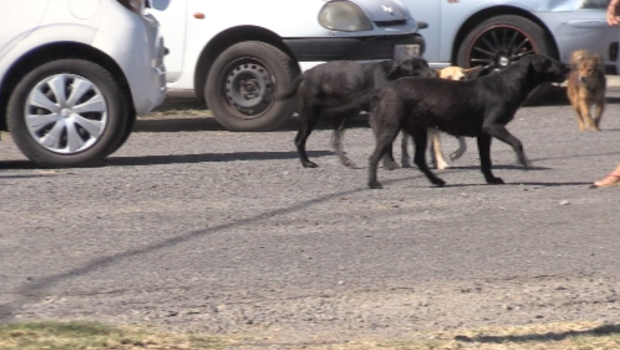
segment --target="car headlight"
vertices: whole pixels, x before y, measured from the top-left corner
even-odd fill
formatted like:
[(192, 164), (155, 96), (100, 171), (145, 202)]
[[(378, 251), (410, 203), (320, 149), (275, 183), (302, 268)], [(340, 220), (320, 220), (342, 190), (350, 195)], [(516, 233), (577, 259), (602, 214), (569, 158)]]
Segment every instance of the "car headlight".
[(144, 14), (146, 5), (146, 0), (118, 0), (118, 2), (131, 11), (135, 13), (140, 15)]
[(319, 14), (319, 23), (324, 27), (331, 30), (351, 32), (372, 30), (373, 26), (369, 18), (360, 7), (355, 4), (348, 1), (330, 1), (321, 10)]

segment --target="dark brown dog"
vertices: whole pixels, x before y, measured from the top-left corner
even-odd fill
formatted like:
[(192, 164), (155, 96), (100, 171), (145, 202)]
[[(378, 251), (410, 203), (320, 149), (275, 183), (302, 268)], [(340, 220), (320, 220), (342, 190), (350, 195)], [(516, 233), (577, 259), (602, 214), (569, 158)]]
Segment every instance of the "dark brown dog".
[[(576, 50), (571, 57), (571, 71), (569, 75), (567, 87), (567, 94), (573, 108), (576, 111), (579, 128), (582, 131), (586, 130), (599, 131), (602, 116), (605, 106), (605, 102), (606, 80), (602, 56), (599, 54), (594, 54), (584, 50)], [(594, 109), (594, 115), (590, 112)]]
[(370, 158), (368, 184), (371, 189), (383, 188), (377, 179), (378, 162), (389, 149), (402, 128), (414, 138), (415, 148), (414, 162), (432, 183), (442, 187), (446, 183), (430, 171), (426, 163), (425, 152), (428, 128), (435, 128), (455, 136), (476, 137), (481, 165), (481, 170), (488, 184), (503, 184), (503, 179), (493, 176), (491, 157), (491, 139), (495, 138), (510, 145), (517, 155), (520, 163), (524, 166), (529, 165), (521, 142), (506, 129), (506, 125), (514, 118), (515, 113), (534, 88), (546, 82), (564, 82), (569, 71), (568, 67), (555, 60), (539, 55), (527, 55), (501, 72), (471, 80), (455, 81), (440, 79), (412, 78), (402, 78), (388, 83), (382, 87), (362, 94), (353, 104), (367, 103), (371, 105), (370, 122), (376, 137), (376, 147)]
[[(296, 95), (301, 126), (295, 138), (295, 144), (303, 167), (317, 167), (316, 163), (310, 161), (306, 152), (306, 142), (320, 118), (332, 118), (334, 125), (334, 132), (333, 145), (339, 158), (344, 165), (354, 167), (353, 163), (346, 155), (342, 146), (342, 135), (350, 118), (356, 116), (362, 111), (368, 111), (368, 105), (360, 105), (352, 106), (348, 109), (333, 112), (331, 107), (337, 106), (368, 89), (378, 87), (390, 81), (403, 77), (411, 76), (416, 77), (436, 77), (435, 73), (428, 65), (427, 61), (422, 58), (412, 57), (407, 57), (399, 61), (386, 60), (378, 62), (334, 61), (321, 64), (306, 71), (296, 80), (290, 90), (277, 96), (276, 100), (290, 98)], [(386, 160), (394, 164), (391, 151)]]

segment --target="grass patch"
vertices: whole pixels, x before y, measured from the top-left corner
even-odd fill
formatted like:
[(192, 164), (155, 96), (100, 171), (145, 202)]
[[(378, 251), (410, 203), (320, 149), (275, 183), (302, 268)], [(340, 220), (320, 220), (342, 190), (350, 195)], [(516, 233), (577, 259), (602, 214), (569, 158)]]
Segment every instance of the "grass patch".
[(139, 349), (162, 350), (177, 350), (196, 349), (217, 350), (224, 349), (227, 345), (223, 339), (215, 337), (203, 337), (190, 334), (179, 334), (164, 332), (159, 332), (137, 327), (118, 327), (92, 322), (38, 322), (34, 323), (19, 323), (0, 325), (0, 350), (132, 350)]
[(167, 97), (162, 104), (149, 113), (144, 117), (167, 117), (180, 115), (187, 116), (198, 116), (211, 117), (212, 115), (210, 110), (208, 110), (205, 104), (199, 102), (194, 96), (183, 95), (177, 96)]
[[(139, 349), (162, 350), (215, 350), (257, 348), (273, 349), (279, 344), (287, 344), (287, 349), (296, 347), (296, 342), (271, 339), (267, 337), (215, 336), (161, 332), (140, 327), (118, 327), (91, 322), (38, 322), (0, 325), (0, 350), (135, 350)], [(405, 340), (393, 341), (351, 341), (344, 343), (327, 342), (323, 343), (301, 342), (297, 344), (299, 349), (314, 350), (616, 350), (620, 349), (620, 325), (608, 325), (592, 322), (583, 322), (514, 327), (494, 327), (446, 332), (424, 332), (405, 335)]]

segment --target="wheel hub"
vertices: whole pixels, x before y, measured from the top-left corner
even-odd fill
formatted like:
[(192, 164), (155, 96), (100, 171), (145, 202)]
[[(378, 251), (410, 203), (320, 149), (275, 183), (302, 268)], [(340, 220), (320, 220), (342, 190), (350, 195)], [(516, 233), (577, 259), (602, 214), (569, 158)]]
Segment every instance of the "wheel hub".
[(509, 57), (504, 56), (500, 56), (498, 60), (498, 63), (501, 68), (504, 68), (510, 65), (511, 62)]
[(261, 65), (254, 63), (245, 63), (237, 66), (229, 73), (225, 88), (228, 101), (238, 110), (244, 114), (249, 115), (253, 115), (261, 112), (266, 104), (267, 97), (271, 90), (271, 82), (267, 70)]
[(67, 108), (63, 108), (60, 113), (61, 115), (64, 119), (68, 119), (71, 116), (72, 112), (71, 110)]
[(257, 98), (260, 94), (260, 87), (259, 82), (255, 79), (249, 79), (247, 80), (241, 80), (240, 83), (240, 93), (242, 97), (246, 100), (250, 100), (254, 98)]

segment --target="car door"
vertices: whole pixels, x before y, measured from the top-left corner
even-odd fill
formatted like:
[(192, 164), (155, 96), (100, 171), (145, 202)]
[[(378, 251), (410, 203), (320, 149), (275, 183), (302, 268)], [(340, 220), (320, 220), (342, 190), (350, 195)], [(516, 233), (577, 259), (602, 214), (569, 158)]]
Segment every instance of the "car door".
[(12, 47), (36, 28), (39, 24), (48, 6), (49, 0), (0, 0), (0, 58)]

